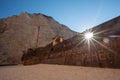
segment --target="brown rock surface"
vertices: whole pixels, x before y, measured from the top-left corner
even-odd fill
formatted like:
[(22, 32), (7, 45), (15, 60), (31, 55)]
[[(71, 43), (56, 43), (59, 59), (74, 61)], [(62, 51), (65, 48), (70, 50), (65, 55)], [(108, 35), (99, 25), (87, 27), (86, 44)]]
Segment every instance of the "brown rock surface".
[[(98, 31), (106, 31), (106, 32), (95, 35), (96, 37), (99, 36), (98, 38), (95, 38), (96, 40), (97, 41), (93, 40), (93, 44), (91, 44), (88, 50), (88, 45), (83, 42), (84, 43), (79, 43), (82, 41), (82, 37), (84, 36), (80, 36), (83, 34), (79, 34), (77, 35), (72, 37), (72, 38), (65, 40), (61, 43), (58, 44), (54, 46), (50, 46), (52, 45), (50, 44), (45, 47), (41, 47), (36, 49), (31, 52), (27, 52), (27, 53), (23, 55), (22, 60), (23, 64), (26, 65), (34, 64), (39, 63), (59, 64), (66, 65), (74, 65), (85, 66), (102, 67), (116, 68), (120, 68), (120, 35), (120, 26), (119, 21), (120, 23), (120, 17), (118, 17), (114, 19), (105, 23), (99, 26), (92, 29)], [(118, 20), (117, 23), (115, 23), (113, 22), (117, 20)], [(110, 23), (112, 26), (113, 27), (109, 27)], [(104, 25), (104, 27), (100, 27), (103, 25)], [(108, 30), (107, 32), (106, 29)], [(104, 28), (105, 26), (106, 28)]]
[(75, 32), (74, 32), (68, 28), (66, 26), (59, 23), (52, 18), (52, 17), (41, 14), (34, 14), (22, 13), (18, 16), (14, 16), (4, 19), (0, 19), (0, 65), (16, 64), (20, 63), (20, 60), (23, 53), (23, 51), (27, 50), (29, 48), (34, 48), (44, 46), (50, 43), (52, 38), (56, 36), (56, 35), (61, 36), (62, 36), (66, 39), (70, 38), (71, 37), (77, 33)]

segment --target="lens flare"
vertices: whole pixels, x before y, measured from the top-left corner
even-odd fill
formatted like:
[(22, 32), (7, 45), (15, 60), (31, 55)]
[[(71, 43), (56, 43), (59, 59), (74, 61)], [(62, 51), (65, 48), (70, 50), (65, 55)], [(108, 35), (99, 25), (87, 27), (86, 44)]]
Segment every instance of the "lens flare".
[[(103, 41), (109, 43), (109, 40), (107, 40), (107, 37), (112, 37), (110, 36), (104, 36), (103, 34), (107, 32), (108, 30), (109, 32), (109, 29), (100, 31), (94, 31), (90, 29), (91, 30), (88, 30), (82, 34), (80, 35), (82, 35), (82, 39), (78, 45), (84, 43), (85, 44), (88, 50), (88, 53), (90, 53), (92, 48), (94, 47), (95, 48), (97, 47), (95, 45), (97, 44), (101, 46), (107, 50), (113, 53), (114, 53), (116, 52), (102, 42), (101, 40), (100, 42), (100, 39), (103, 39)], [(105, 39), (106, 39), (106, 40), (105, 41)], [(86, 45), (86, 44), (87, 44), (88, 45)]]
[(84, 36), (86, 40), (87, 38), (88, 40), (93, 38), (93, 32), (86, 32)]
[(94, 37), (94, 32), (91, 30), (86, 30), (88, 31), (84, 32), (83, 37), (84, 43), (87, 44), (88, 52), (90, 52), (90, 48), (93, 40), (92, 40)]

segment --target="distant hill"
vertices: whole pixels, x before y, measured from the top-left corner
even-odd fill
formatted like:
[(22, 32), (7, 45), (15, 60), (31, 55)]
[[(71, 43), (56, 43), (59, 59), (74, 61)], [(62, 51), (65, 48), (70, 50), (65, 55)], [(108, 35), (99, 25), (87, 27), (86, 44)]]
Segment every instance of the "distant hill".
[(71, 30), (66, 26), (62, 24), (61, 24), (55, 20), (51, 17), (43, 14), (36, 14), (22, 13), (18, 16), (14, 15), (14, 16), (8, 18), (2, 19), (0, 19), (0, 65), (16, 64), (20, 63), (20, 60), (23, 53), (23, 51), (27, 50), (29, 48), (34, 48), (41, 47), (45, 46), (51, 42), (53, 37), (57, 36), (61, 36), (65, 39), (71, 38), (73, 36), (77, 33)]
[(120, 68), (120, 17), (118, 17), (111, 20), (97, 26), (91, 29), (89, 29), (95, 33), (93, 34), (98, 33), (100, 34), (96, 34), (94, 38), (96, 40), (92, 40), (92, 42), (90, 42), (90, 46), (84, 41), (82, 41), (84, 37), (83, 36), (85, 35), (83, 35), (86, 31), (80, 34), (78, 34), (74, 36), (73, 37), (66, 40), (61, 43), (60, 43), (55, 46), (50, 46), (52, 43), (48, 45), (45, 47), (41, 47), (37, 48), (34, 50), (29, 51), (25, 54), (23, 55), (22, 60), (22, 61), (24, 65), (28, 65), (40, 63), (58, 64), (67, 65), (75, 65), (84, 66), (101, 67), (118, 68)]
[(98, 32), (102, 31), (102, 33), (100, 34), (106, 35), (110, 35), (108, 36), (113, 35), (118, 35), (116, 34), (120, 35), (120, 16), (117, 17), (113, 19), (103, 23), (97, 26), (92, 28), (93, 31)]

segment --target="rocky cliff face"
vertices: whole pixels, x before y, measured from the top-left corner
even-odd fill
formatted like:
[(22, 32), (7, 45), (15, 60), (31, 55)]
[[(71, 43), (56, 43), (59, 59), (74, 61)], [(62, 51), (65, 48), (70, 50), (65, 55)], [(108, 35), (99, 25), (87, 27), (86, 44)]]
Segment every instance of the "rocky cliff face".
[(110, 35), (108, 36), (113, 35), (115, 35), (120, 34), (120, 16), (117, 17), (104, 23), (97, 26), (91, 29), (96, 32), (100, 32), (100, 34), (105, 35)]
[(71, 38), (66, 40), (61, 43), (60, 43), (55, 46), (49, 46), (52, 44), (50, 44), (45, 47), (36, 48), (35, 50), (31, 50), (27, 52), (27, 53), (23, 55), (22, 60), (23, 64), (26, 65), (41, 63), (57, 64), (68, 65), (73, 65), (86, 66), (103, 67), (116, 68), (120, 68), (120, 33), (120, 17), (118, 17), (114, 19), (104, 23), (98, 26), (93, 28), (92, 31), (99, 33), (99, 34), (94, 35), (96, 36), (95, 40), (92, 40), (92, 44), (91, 42), (89, 47), (88, 49), (88, 44), (87, 44), (83, 41), (82, 43), (83, 38), (82, 34), (84, 34), (84, 33), (76, 35)]
[(66, 26), (59, 23), (52, 18), (52, 17), (41, 14), (34, 14), (22, 13), (18, 16), (14, 16), (4, 19), (0, 19), (0, 65), (16, 64), (20, 63), (20, 60), (23, 53), (23, 51), (27, 50), (29, 48), (33, 48), (42, 47), (50, 43), (53, 37), (58, 36), (63, 36), (65, 40), (75, 35), (77, 33), (71, 30)]

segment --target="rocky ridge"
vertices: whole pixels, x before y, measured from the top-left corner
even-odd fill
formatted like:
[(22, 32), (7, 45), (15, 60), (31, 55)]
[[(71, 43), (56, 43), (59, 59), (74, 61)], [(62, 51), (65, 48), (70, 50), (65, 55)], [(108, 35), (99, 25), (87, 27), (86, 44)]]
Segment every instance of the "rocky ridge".
[(29, 65), (41, 63), (53, 64), (70, 65), (84, 66), (99, 67), (103, 67), (116, 68), (120, 68), (120, 48), (120, 16), (109, 21), (95, 27), (89, 30), (96, 32), (96, 33), (99, 32), (99, 34), (96, 34), (95, 40), (92, 41), (92, 43), (90, 43), (90, 47), (88, 49), (88, 44), (87, 44), (84, 42), (82, 42), (83, 38), (83, 36), (84, 32), (80, 34), (78, 34), (69, 39), (65, 40), (61, 43), (57, 44), (56, 46), (52, 46), (52, 43), (44, 47), (40, 47), (35, 49), (36, 50), (30, 50), (23, 55), (22, 59), (22, 63), (25, 65)]
[(57, 22), (57, 21), (52, 18), (52, 17), (41, 14), (36, 14), (22, 13), (18, 16), (14, 15), (14, 16), (8, 18), (2, 19), (0, 19), (0, 65), (3, 65), (16, 64), (20, 63), (21, 57), (23, 55), (23, 51), (25, 51), (29, 48), (34, 48), (41, 47), (45, 46), (50, 43), (53, 37), (58, 36), (63, 36), (65, 40), (75, 35), (77, 33), (71, 30), (66, 26)]

